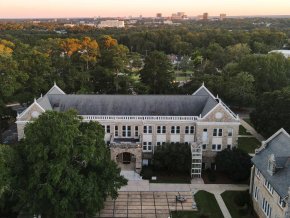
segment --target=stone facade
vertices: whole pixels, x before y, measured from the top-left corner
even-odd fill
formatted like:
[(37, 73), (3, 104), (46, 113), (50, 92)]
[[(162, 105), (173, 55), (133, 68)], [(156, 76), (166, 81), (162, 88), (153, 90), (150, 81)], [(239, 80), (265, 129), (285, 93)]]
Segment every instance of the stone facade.
[[(82, 115), (84, 122), (94, 121), (99, 123), (104, 126), (105, 134), (104, 140), (109, 144), (116, 139), (128, 138), (135, 139), (139, 139), (140, 143), (140, 148), (127, 148), (115, 147), (111, 148), (111, 157), (115, 160), (117, 154), (127, 152), (134, 154), (136, 157), (136, 170), (139, 172), (143, 164), (148, 164), (153, 155), (156, 146), (166, 143), (186, 143), (190, 145), (201, 145), (206, 144), (202, 153), (202, 160), (204, 168), (210, 168), (214, 162), (214, 158), (218, 152), (228, 147), (236, 147), (240, 122), (238, 116), (232, 112), (224, 105), (220, 99), (216, 98), (203, 86), (193, 94), (198, 104), (203, 103), (199, 99), (205, 99), (206, 102), (202, 111), (203, 114), (186, 116), (166, 116), (133, 116), (129, 115), (125, 116), (116, 116), (113, 113), (112, 116), (94, 115)], [(58, 86), (54, 85), (46, 95), (40, 98), (31, 105), (28, 109), (18, 116), (17, 121), (18, 137), (20, 139), (24, 137), (24, 128), (27, 122), (30, 122), (46, 110), (52, 110), (54, 105), (49, 105), (49, 99), (44, 97), (47, 95), (66, 95)], [(130, 127), (130, 136), (124, 136), (124, 128)], [(166, 131), (158, 133), (158, 126), (166, 127)], [(143, 131), (145, 126), (150, 126), (152, 131), (148, 132)], [(221, 135), (213, 136), (215, 130), (222, 131)], [(204, 137), (204, 129), (208, 130), (206, 140)], [(213, 149), (214, 146), (218, 147), (220, 149)], [(194, 128), (191, 133), (189, 128)]]
[[(287, 218), (286, 214), (288, 210), (288, 206), (289, 205), (285, 204), (285, 207), (280, 206), (279, 203), (280, 197), (277, 192), (274, 189), (272, 194), (263, 183), (265, 183), (265, 179), (262, 174), (258, 173), (257, 168), (253, 168), (253, 174), (254, 172), (253, 178), (254, 184), (252, 188), (252, 193), (253, 205), (254, 209), (259, 217), (262, 218), (266, 218), (270, 217), (277, 218)], [(265, 199), (269, 204), (270, 209), (271, 207), (271, 215), (267, 216), (265, 212), (263, 210), (263, 199)]]

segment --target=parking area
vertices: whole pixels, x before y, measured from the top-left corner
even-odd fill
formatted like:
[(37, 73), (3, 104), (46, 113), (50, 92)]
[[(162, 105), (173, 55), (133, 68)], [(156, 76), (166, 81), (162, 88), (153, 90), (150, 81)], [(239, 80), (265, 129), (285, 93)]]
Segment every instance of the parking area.
[[(105, 207), (100, 213), (99, 217), (130, 217), (135, 218), (139, 217), (150, 218), (168, 218), (171, 211), (177, 210), (179, 211), (183, 210), (188, 211), (193, 211), (192, 206), (193, 200), (191, 192), (120, 192), (118, 197), (116, 200), (108, 199), (105, 203)], [(186, 200), (183, 202), (176, 202), (176, 196), (180, 196), (178, 195), (184, 196)]]

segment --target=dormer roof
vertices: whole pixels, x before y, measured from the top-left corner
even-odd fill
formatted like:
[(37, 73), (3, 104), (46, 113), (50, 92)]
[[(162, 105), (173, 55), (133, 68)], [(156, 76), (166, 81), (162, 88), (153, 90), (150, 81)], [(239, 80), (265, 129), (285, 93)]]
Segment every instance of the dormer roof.
[[(262, 174), (266, 179), (273, 187), (278, 194), (282, 197), (288, 196), (288, 188), (290, 185), (290, 136), (283, 128), (276, 132), (276, 133), (263, 143), (263, 144), (256, 154), (252, 159), (252, 161), (256, 168), (258, 168)], [(269, 158), (271, 155), (275, 157), (276, 170), (274, 174), (270, 175), (267, 170)]]

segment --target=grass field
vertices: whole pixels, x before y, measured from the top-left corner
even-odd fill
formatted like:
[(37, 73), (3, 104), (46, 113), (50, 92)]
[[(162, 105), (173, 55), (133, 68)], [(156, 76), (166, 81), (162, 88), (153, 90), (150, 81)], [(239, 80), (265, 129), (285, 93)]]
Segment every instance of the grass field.
[(251, 133), (247, 132), (245, 128), (241, 125), (240, 124), (239, 131), (239, 135), (251, 135)]
[(254, 150), (258, 148), (262, 145), (261, 144), (256, 138), (252, 137), (242, 137), (238, 138), (238, 148), (242, 149), (243, 150), (248, 153), (253, 153), (256, 151)]
[(195, 199), (199, 212), (185, 211), (172, 212), (172, 218), (197, 218), (201, 217), (206, 218), (204, 217), (213, 218), (223, 218), (223, 215), (213, 194), (210, 193), (205, 191), (200, 191), (195, 194)]
[[(257, 217), (253, 212), (252, 208), (249, 202), (249, 205), (239, 206), (235, 203), (237, 197), (241, 196), (249, 193), (244, 193), (249, 191), (241, 192), (243, 191), (226, 191), (220, 195), (222, 196), (222, 197), (232, 217), (233, 218), (255, 218)], [(250, 198), (248, 195), (249, 199), (248, 200), (250, 203)]]

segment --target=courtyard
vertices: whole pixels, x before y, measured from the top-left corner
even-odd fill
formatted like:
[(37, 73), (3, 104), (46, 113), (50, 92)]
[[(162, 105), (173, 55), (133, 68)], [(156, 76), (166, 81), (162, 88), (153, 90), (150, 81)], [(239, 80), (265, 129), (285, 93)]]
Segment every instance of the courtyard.
[[(170, 211), (193, 211), (192, 206), (193, 200), (191, 192), (156, 192), (152, 191), (144, 192), (133, 191), (131, 192), (119, 192), (119, 196), (116, 200), (108, 199), (105, 203), (104, 209), (100, 212), (99, 217), (132, 217), (137, 218), (137, 217), (160, 218), (166, 218), (170, 216)], [(186, 201), (182, 202), (176, 202), (176, 197), (177, 195), (185, 196)]]

